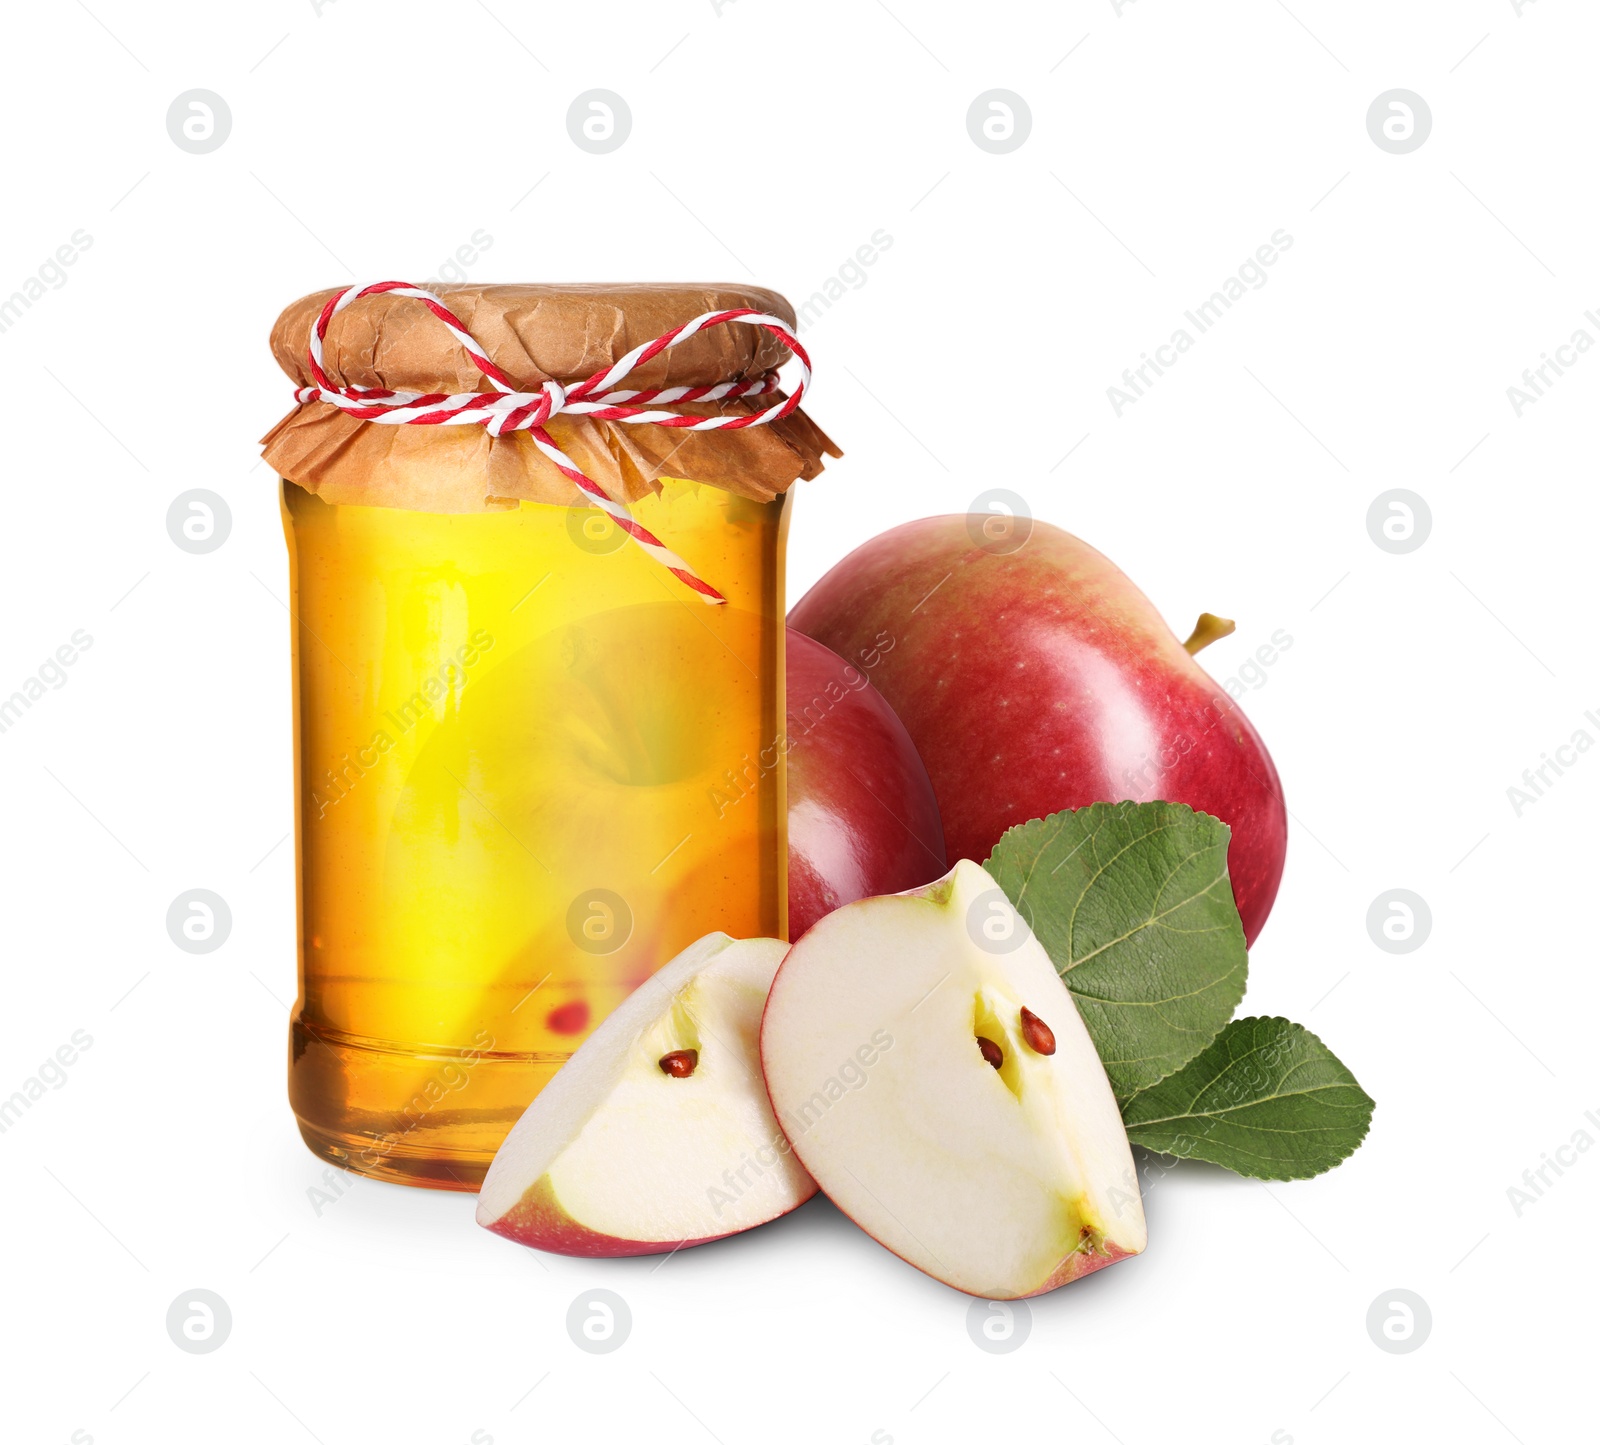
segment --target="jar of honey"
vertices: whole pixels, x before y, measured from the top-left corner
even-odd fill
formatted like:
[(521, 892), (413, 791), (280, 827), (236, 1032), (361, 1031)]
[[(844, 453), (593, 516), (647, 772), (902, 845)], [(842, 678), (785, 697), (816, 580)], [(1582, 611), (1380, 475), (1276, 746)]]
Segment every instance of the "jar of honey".
[[(308, 296), (282, 313), (271, 341), (301, 403), (266, 439), (265, 457), (280, 475), (290, 572), (300, 987), (291, 1023), (289, 1094), (303, 1138), (318, 1156), (371, 1176), (440, 1188), (475, 1190), (502, 1138), (562, 1061), (633, 988), (704, 932), (786, 937), (786, 845), (783, 753), (784, 549), (791, 482), (816, 475), (832, 443), (799, 411), (740, 429), (693, 430), (616, 415), (640, 400), (692, 418), (753, 416), (784, 404), (774, 380), (786, 348), (770, 328), (714, 322), (592, 392), (589, 410), (561, 403), (642, 345), (708, 313), (755, 311), (793, 331), (793, 311), (774, 292), (730, 286), (528, 286), (373, 289)], [(390, 420), (477, 405), (532, 397), (533, 426)], [(422, 296), (434, 296), (460, 328), (431, 317)]]

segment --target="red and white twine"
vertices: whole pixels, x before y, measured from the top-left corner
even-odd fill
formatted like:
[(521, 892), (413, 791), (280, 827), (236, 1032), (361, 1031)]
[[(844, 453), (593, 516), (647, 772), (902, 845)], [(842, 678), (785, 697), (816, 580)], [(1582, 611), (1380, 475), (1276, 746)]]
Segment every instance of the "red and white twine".
[[(601, 420), (701, 431), (738, 430), (772, 423), (794, 412), (811, 380), (808, 353), (782, 320), (749, 307), (707, 312), (634, 349), (607, 368), (569, 387), (550, 379), (535, 392), (520, 392), (457, 318), (432, 292), (397, 280), (347, 288), (324, 305), (308, 341), (308, 367), (316, 384), (295, 390), (298, 402), (324, 401), (359, 419), (389, 425), (481, 425), (494, 437), (525, 429), (541, 452), (582, 491), (591, 505), (606, 512), (641, 548), (712, 605), (727, 600), (573, 463), (544, 430), (551, 418), (561, 414), (589, 416)], [(419, 393), (336, 385), (323, 368), (323, 343), (331, 319), (359, 299), (381, 293), (417, 299), (452, 331), (497, 392)], [(708, 328), (735, 322), (762, 327), (782, 342), (800, 364), (800, 375), (792, 393), (780, 403), (749, 415), (702, 417), (651, 408), (654, 404), (750, 397), (777, 390), (776, 371), (751, 381), (646, 390), (613, 390), (632, 370)]]

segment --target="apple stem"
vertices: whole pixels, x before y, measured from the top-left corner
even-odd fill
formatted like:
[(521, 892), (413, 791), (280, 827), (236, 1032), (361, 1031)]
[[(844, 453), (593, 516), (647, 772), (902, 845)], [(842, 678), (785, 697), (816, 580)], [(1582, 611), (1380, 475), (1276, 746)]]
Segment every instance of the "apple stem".
[(1236, 630), (1234, 621), (1208, 612), (1202, 612), (1199, 617), (1191, 634), (1183, 645), (1186, 651), (1191, 655), (1195, 655), (1212, 643), (1231, 634)]

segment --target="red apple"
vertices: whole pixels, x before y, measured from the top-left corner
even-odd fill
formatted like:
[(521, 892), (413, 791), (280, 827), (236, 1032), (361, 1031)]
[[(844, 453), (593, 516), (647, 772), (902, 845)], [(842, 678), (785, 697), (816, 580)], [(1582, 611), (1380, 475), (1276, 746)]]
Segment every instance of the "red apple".
[(786, 645), (787, 692), (789, 877), (789, 937), (798, 939), (820, 916), (857, 899), (914, 888), (944, 875), (946, 864), (940, 814), (928, 773), (903, 725), (868, 678), (875, 669), (871, 647), (863, 649), (858, 665), (849, 664), (822, 644), (791, 630)]
[(995, 517), (951, 515), (908, 522), (862, 545), (829, 571), (791, 611), (789, 622), (846, 658), (877, 656), (872, 680), (904, 723), (934, 783), (948, 858), (984, 861), (1005, 829), (1039, 816), (1100, 801), (1166, 799), (1213, 814), (1232, 828), (1229, 871), (1247, 939), (1253, 942), (1271, 910), (1283, 869), (1288, 824), (1279, 777), (1265, 747), (1232, 698), (1195, 661), (1143, 594), (1105, 557), (1065, 531), (1037, 522), (999, 539), (985, 531)]

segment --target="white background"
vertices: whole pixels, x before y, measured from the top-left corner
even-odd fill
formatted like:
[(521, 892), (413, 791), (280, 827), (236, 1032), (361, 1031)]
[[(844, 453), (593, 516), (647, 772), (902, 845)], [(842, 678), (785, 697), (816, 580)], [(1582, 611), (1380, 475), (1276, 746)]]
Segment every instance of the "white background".
[[(95, 0), (8, 12), (0, 111), (8, 136), (0, 297), (82, 228), (93, 245), (0, 339), (7, 442), (0, 693), (10, 694), (80, 627), (94, 644), (0, 742), (6, 908), (0, 1095), (83, 1028), (94, 1044), (0, 1141), (7, 1441), (533, 1441), (1006, 1441), (1030, 1432), (1082, 1442), (1568, 1441), (1592, 1430), (1597, 1149), (1517, 1214), (1506, 1192), (1600, 1110), (1592, 904), (1600, 756), (1590, 752), (1517, 817), (1506, 790), (1600, 708), (1594, 629), (1594, 401), (1600, 357), (1584, 357), (1519, 417), (1505, 391), (1599, 305), (1592, 92), (1600, 19), (1573, 0), (1389, 4), (1325, 0), (948, 5), (684, 0), (593, 6), (278, 1), (242, 6)], [(1202, 607), (1240, 620), (1204, 662), (1228, 676), (1279, 628), (1294, 640), (1244, 702), (1280, 765), (1295, 823), (1279, 907), (1252, 957), (1248, 1012), (1283, 1012), (1316, 1028), (1379, 1101), (1366, 1147), (1317, 1181), (1269, 1186), (1186, 1165), (1151, 1188), (1149, 1253), (1033, 1303), (1028, 1343), (994, 1357), (967, 1336), (967, 1300), (897, 1261), (820, 1201), (776, 1226), (666, 1262), (543, 1259), (473, 1227), (473, 1199), (359, 1182), (316, 1212), (322, 1169), (299, 1142), (284, 1096), (286, 1009), (295, 991), (285, 557), (274, 485), (253, 444), (291, 401), (265, 340), (279, 307), (310, 289), (360, 279), (427, 279), (478, 228), (493, 236), (472, 280), (759, 280), (801, 301), (881, 228), (893, 245), (808, 332), (819, 373), (811, 411), (848, 452), (798, 498), (791, 543), (791, 601), (852, 544), (1000, 485), (1116, 559), (1183, 632)], [(1280, 227), (1294, 243), (1255, 289), (1120, 418), (1105, 391)], [(596, 1285), (628, 1299), (634, 1332), (613, 1355), (581, 1354), (563, 1327), (569, 1301)], [(195, 958), (168, 941), (166, 906), (194, 886), (223, 894), (235, 920), (224, 948)], [(191, 557), (167, 539), (167, 506), (193, 486), (227, 498), (234, 528), (222, 549)], [(570, 100), (596, 86), (626, 97), (634, 129), (614, 154), (586, 155), (566, 134)], [(232, 1336), (207, 1356), (175, 1349), (163, 1322), (175, 1296), (201, 1286), (229, 1302)], [(196, 86), (226, 98), (233, 130), (219, 150), (192, 156), (168, 139), (168, 105)], [(997, 86), (1026, 98), (1033, 130), (1010, 155), (986, 154), (967, 135), (968, 104)], [(1422, 1349), (1392, 1356), (1367, 1336), (1368, 1305), (1395, 1287), (1421, 1294), (1434, 1322)], [(1433, 131), (1412, 154), (1387, 154), (1367, 134), (1368, 105), (1395, 86), (1426, 98)], [(1368, 537), (1368, 505), (1395, 486), (1425, 497), (1433, 527), (1419, 550), (1392, 556)], [(1367, 907), (1397, 886), (1428, 900), (1432, 936), (1404, 957), (1373, 945)]]

